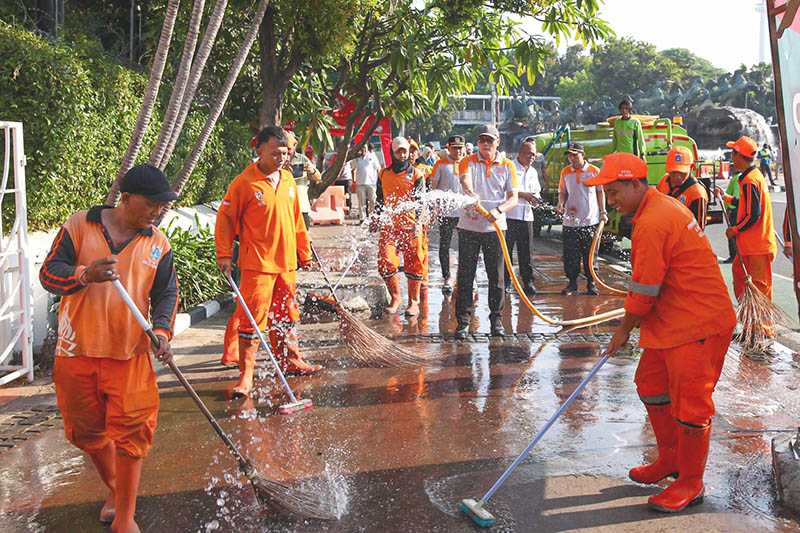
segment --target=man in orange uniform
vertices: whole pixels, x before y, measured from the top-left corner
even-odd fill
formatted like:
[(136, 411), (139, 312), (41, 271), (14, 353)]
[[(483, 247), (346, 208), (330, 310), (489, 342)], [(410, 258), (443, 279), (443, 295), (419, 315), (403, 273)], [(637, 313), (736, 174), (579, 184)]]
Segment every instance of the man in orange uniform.
[(677, 512), (702, 501), (704, 491), (703, 478), (708, 452), (714, 406), (712, 394), (720, 375), (736, 321), (735, 313), (709, 241), (694, 218), (677, 200), (659, 193), (647, 185), (647, 164), (632, 154), (612, 153), (604, 158), (604, 164), (598, 176), (587, 181), (591, 185), (604, 185), (608, 203), (624, 215), (634, 214), (631, 255), (632, 279), (624, 307), (626, 312), (607, 349), (611, 356), (628, 341), (630, 331), (638, 325), (640, 329), (640, 346), (644, 349), (635, 376), (637, 391), (646, 408), (657, 441), (658, 457), (654, 462), (630, 469), (629, 478), (640, 483), (655, 483), (678, 472), (678, 479), (662, 492), (648, 499), (651, 508), (665, 512)]
[(100, 512), (100, 522), (110, 523), (113, 532), (139, 532), (134, 516), (143, 460), (150, 448), (157, 423), (159, 399), (156, 377), (149, 355), (150, 340), (109, 281), (120, 279), (143, 314), (149, 316), (160, 342), (155, 355), (165, 362), (171, 357), (169, 344), (178, 300), (177, 284), (171, 248), (166, 238), (153, 224), (167, 203), (176, 199), (164, 174), (152, 165), (140, 165), (132, 168), (122, 179), (120, 204), (113, 208), (99, 206), (72, 215), (61, 228), (40, 271), (40, 280), (45, 290), (60, 295), (58, 338), (53, 376), (58, 406), (62, 414), (67, 439), (88, 454), (110, 492)]
[(769, 298), (772, 299), (772, 275), (771, 266), (777, 251), (777, 247), (774, 232), (771, 199), (765, 179), (754, 163), (758, 148), (757, 143), (749, 137), (743, 136), (736, 141), (725, 144), (732, 149), (733, 164), (739, 175), (740, 195), (738, 199), (726, 194), (718, 188), (726, 203), (737, 207), (737, 220), (726, 232), (727, 237), (736, 239), (738, 254), (732, 265), (734, 292), (737, 299), (741, 299), (745, 284), (745, 275), (742, 263), (758, 289)]
[(694, 160), (692, 153), (686, 147), (677, 146), (668, 151), (666, 163), (666, 173), (656, 188), (661, 192), (677, 199), (692, 212), (700, 227), (704, 229), (706, 225), (707, 206), (709, 201), (706, 189), (696, 178), (690, 175)]
[[(426, 258), (425, 241), (422, 230), (417, 223), (414, 208), (398, 213), (390, 213), (388, 221), (382, 217), (378, 247), (378, 269), (386, 284), (391, 298), (390, 305), (385, 309), (389, 313), (396, 313), (401, 303), (401, 295), (399, 281), (397, 277), (400, 261), (399, 255), (403, 256), (404, 271), (407, 278), (409, 303), (405, 313), (409, 317), (418, 315), (420, 311), (419, 305), (421, 285), (424, 279)], [(425, 177), (422, 171), (414, 167), (409, 158), (411, 144), (403, 137), (396, 137), (392, 142), (392, 164), (380, 172), (376, 192), (376, 210), (379, 214), (386, 208), (392, 209), (405, 201), (413, 200), (415, 196), (425, 191)], [(378, 224), (374, 224), (372, 229), (377, 230)]]
[[(302, 216), (299, 197), (293, 175), (284, 167), (288, 157), (287, 134), (280, 127), (266, 127), (256, 137), (257, 161), (249, 165), (230, 185), (218, 212), (215, 230), (217, 263), (223, 274), (231, 274), (233, 240), (238, 236), (240, 242), (238, 263), (241, 271), (240, 291), (260, 330), (269, 329), (269, 336), (274, 354), (285, 373), (310, 374), (319, 371), (321, 366), (307, 364), (300, 353), (296, 330), (299, 313), (294, 297), (296, 268), (310, 265), (312, 261), (309, 238)], [(238, 321), (238, 360), (241, 378), (232, 391), (234, 398), (243, 398), (252, 391), (256, 355), (260, 339), (240, 305), (230, 321)]]

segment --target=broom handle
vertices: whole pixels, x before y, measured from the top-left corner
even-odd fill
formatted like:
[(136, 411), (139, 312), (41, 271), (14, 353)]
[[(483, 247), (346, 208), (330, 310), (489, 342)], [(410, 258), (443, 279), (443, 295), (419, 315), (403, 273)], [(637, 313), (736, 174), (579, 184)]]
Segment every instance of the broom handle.
[[(724, 198), (719, 192), (715, 190), (715, 194), (720, 201), (722, 205), (722, 214), (728, 228), (732, 227), (725, 206)], [(745, 277), (749, 277), (749, 274), (745, 265), (744, 262), (740, 260), (740, 264), (743, 271), (745, 275)]]
[[(193, 388), (172, 359), (169, 359), (166, 363), (170, 369), (204, 415), (215, 431), (236, 457), (242, 469), (249, 468), (250, 463), (241, 453), (237, 447), (221, 427), (215, 418)], [(152, 327), (142, 314), (119, 279), (111, 281), (115, 288), (149, 338), (152, 344), (156, 347), (160, 346), (160, 341), (153, 331)]]
[(239, 288), (232, 278), (230, 274), (226, 272), (225, 276), (230, 286), (234, 291), (241, 307), (244, 311), (255, 332), (258, 336), (261, 344), (263, 348), (267, 353), (290, 399), (291, 403), (297, 403), (297, 400), (286, 379), (271, 349), (263, 335), (263, 333), (260, 329), (245, 301), (241, 293)]
[(584, 379), (555, 413), (551, 417), (528, 445), (498, 479), (494, 484), (481, 499), (478, 505), (481, 506), (489, 501), (500, 487), (510, 476), (513, 472), (527, 457), (531, 451), (555, 422), (567, 409), (608, 360), (611, 355), (604, 355), (595, 365)]
[(336, 303), (339, 304), (339, 300), (335, 293), (334, 287), (332, 285), (327, 272), (323, 266), (319, 256), (315, 249), (313, 245), (310, 245), (311, 251), (313, 256), (315, 260), (319, 265), (319, 269), (323, 276), (328, 288), (330, 291)]

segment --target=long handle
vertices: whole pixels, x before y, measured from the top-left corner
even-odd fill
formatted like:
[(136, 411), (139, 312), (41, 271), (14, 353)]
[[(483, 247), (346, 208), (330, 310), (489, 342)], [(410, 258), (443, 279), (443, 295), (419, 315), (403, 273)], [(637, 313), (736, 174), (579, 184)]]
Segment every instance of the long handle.
[[(725, 206), (725, 202), (723, 197), (721, 193), (717, 190), (714, 191), (721, 204), (723, 217), (726, 223), (726, 225), (729, 229), (731, 227), (731, 223)], [(748, 272), (744, 261), (740, 261), (740, 265), (746, 277), (750, 277)]]
[(290, 399), (291, 403), (296, 403), (297, 400), (290, 387), (270, 347), (247, 305), (237, 285), (233, 280), (230, 274), (226, 274), (226, 278), (229, 284), (234, 291), (241, 307), (244, 311), (260, 340), (261, 345), (268, 355), (275, 368), (285, 390)]
[(555, 413), (551, 417), (528, 445), (480, 500), (479, 505), (483, 505), (491, 499), (495, 493), (519, 465), (523, 461), (525, 460), (531, 451), (546, 433), (554, 423), (566, 410), (583, 390), (607, 361), (611, 355), (605, 355), (599, 360), (580, 384)]
[[(252, 468), (249, 462), (241, 453), (237, 447), (221, 427), (207, 407), (184, 376), (172, 359), (166, 362), (170, 369), (204, 415), (215, 431), (236, 457), (241, 467), (244, 469)], [(119, 280), (112, 280), (113, 285), (151, 341), (155, 347), (160, 346), (160, 341), (153, 331), (151, 324), (147, 321), (131, 298), (128, 292)]]
[(330, 291), (332, 296), (337, 304), (339, 303), (339, 300), (335, 293), (335, 289), (332, 284), (329, 278), (328, 274), (326, 270), (323, 266), (319, 256), (314, 247), (310, 244), (312, 255), (317, 263), (319, 264), (319, 269), (323, 276), (328, 288)]

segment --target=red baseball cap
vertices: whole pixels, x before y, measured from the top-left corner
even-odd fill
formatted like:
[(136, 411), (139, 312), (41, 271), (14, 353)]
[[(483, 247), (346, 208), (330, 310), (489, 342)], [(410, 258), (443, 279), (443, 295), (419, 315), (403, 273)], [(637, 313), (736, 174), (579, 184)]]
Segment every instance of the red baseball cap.
[(726, 143), (726, 146), (737, 152), (746, 158), (753, 159), (758, 151), (758, 145), (755, 140), (747, 136), (742, 136), (735, 141), (730, 141)]
[(585, 184), (591, 186), (603, 185), (620, 180), (635, 180), (646, 179), (648, 174), (647, 164), (641, 159), (633, 154), (622, 152), (615, 152), (608, 155), (603, 158), (603, 164), (598, 175), (585, 181)]

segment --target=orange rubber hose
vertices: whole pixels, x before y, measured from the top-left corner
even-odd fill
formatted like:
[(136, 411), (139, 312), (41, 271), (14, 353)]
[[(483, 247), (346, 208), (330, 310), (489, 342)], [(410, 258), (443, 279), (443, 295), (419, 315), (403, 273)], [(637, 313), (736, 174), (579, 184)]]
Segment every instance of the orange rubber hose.
[(594, 266), (594, 260), (596, 256), (604, 227), (605, 222), (601, 220), (598, 226), (591, 245), (589, 253), (589, 268), (590, 274), (595, 283), (601, 288), (613, 294), (620, 295), (627, 295), (627, 291), (626, 291), (612, 287), (603, 282), (603, 281), (596, 272)]

